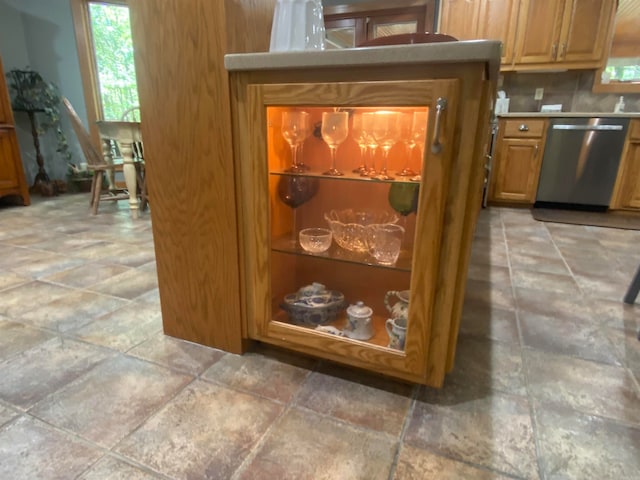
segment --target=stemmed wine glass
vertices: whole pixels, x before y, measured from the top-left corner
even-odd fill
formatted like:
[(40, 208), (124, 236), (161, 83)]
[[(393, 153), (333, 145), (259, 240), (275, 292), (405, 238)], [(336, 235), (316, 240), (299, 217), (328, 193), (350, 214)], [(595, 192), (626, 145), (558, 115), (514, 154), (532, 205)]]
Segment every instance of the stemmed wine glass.
[[(425, 142), (428, 115), (428, 111), (415, 111), (413, 116), (410, 140), (409, 144), (411, 153), (416, 146), (419, 146), (420, 158), (420, 165), (422, 165), (423, 159), (423, 153)], [(411, 180), (420, 181), (420, 174), (411, 178)]]
[(360, 166), (353, 170), (353, 173), (358, 173), (362, 175), (366, 175), (367, 169), (365, 158), (366, 155), (368, 142), (367, 133), (364, 127), (364, 115), (361, 113), (357, 113), (353, 115), (351, 133), (354, 140), (358, 145), (360, 149), (360, 155), (361, 159)]
[(303, 171), (308, 171), (309, 167), (304, 163), (304, 144), (306, 139), (310, 137), (312, 133), (314, 128), (310, 120), (309, 120), (302, 139), (298, 145), (297, 154), (297, 164), (299, 168)]
[(336, 168), (336, 153), (338, 146), (348, 137), (348, 112), (323, 112), (321, 132), (323, 139), (330, 149), (332, 162), (331, 168), (323, 173), (323, 175), (340, 176), (345, 175)]
[(388, 201), (392, 208), (404, 218), (406, 218), (409, 214), (417, 212), (417, 206), (419, 191), (419, 185), (414, 183), (395, 182), (391, 184), (388, 195)]
[(377, 150), (378, 144), (375, 139), (373, 134), (375, 123), (375, 113), (371, 112), (363, 113), (363, 129), (366, 140), (366, 146), (370, 155), (370, 165), (366, 172), (361, 173), (361, 176), (367, 176), (374, 177), (377, 173), (375, 166), (375, 155)]
[(414, 183), (395, 182), (391, 184), (388, 195), (388, 200), (391, 207), (401, 215), (401, 219), (402, 227), (406, 229), (407, 216), (412, 213), (416, 213), (417, 209), (419, 194), (419, 185)]
[(383, 152), (383, 164), (379, 173), (375, 178), (382, 180), (393, 180), (393, 177), (389, 176), (387, 172), (387, 164), (389, 152), (392, 147), (398, 141), (400, 132), (399, 117), (398, 112), (388, 111), (380, 111), (375, 113), (375, 117), (373, 135), (378, 144), (381, 148)]
[(284, 111), (282, 114), (282, 124), (281, 131), (283, 136), (291, 148), (292, 166), (285, 171), (289, 172), (298, 173), (305, 171), (306, 167), (297, 162), (297, 149), (307, 137), (310, 133), (309, 124), (309, 113), (301, 111)]
[(413, 121), (412, 115), (408, 114), (401, 114), (400, 125), (401, 125), (400, 132), (400, 138), (405, 145), (405, 160), (404, 165), (401, 171), (396, 173), (400, 176), (412, 176), (416, 174), (409, 166), (413, 151), (415, 145), (411, 134)]
[(284, 175), (280, 177), (277, 186), (279, 199), (293, 209), (292, 230), (292, 237), (288, 244), (292, 247), (296, 246), (298, 237), (296, 227), (297, 208), (311, 199), (318, 192), (318, 181), (316, 178), (296, 175)]

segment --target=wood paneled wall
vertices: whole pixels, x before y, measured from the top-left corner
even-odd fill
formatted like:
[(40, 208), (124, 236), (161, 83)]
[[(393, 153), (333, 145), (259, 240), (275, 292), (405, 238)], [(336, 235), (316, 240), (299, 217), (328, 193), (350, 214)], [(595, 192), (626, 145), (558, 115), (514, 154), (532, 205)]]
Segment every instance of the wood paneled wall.
[(164, 330), (169, 335), (234, 352), (242, 351), (237, 228), (228, 77), (223, 62), (224, 53), (231, 52), (268, 50), (269, 36), (275, 0), (229, 0), (225, 2), (208, 0), (135, 0), (130, 6), (148, 182)]

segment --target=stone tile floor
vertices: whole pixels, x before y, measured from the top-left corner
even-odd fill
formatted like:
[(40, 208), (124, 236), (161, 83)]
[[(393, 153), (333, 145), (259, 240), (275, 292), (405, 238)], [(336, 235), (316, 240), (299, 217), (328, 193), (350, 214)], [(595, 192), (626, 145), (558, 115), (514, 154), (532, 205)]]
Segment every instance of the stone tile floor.
[(50, 199), (35, 198), (32, 207), (0, 207), (0, 478), (5, 479), (472, 479), (623, 479), (640, 478), (640, 345), (635, 336), (640, 324), (640, 307), (623, 306), (621, 299), (640, 261), (640, 232), (535, 222), (527, 210), (491, 209), (482, 211), (473, 250), (456, 366), (442, 390), (407, 385), (322, 362), (264, 348), (241, 357), (163, 336), (149, 213), (130, 221), (126, 204), (104, 204), (98, 217), (89, 216), (86, 195), (68, 195)]

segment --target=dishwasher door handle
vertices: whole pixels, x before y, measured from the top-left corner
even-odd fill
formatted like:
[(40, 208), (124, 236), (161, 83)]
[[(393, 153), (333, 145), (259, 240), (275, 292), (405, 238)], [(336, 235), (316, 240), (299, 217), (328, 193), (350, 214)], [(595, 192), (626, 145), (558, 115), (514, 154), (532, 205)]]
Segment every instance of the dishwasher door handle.
[(623, 130), (623, 125), (580, 125), (562, 124), (558, 124), (551, 127), (555, 130), (569, 130), (592, 131), (619, 131)]

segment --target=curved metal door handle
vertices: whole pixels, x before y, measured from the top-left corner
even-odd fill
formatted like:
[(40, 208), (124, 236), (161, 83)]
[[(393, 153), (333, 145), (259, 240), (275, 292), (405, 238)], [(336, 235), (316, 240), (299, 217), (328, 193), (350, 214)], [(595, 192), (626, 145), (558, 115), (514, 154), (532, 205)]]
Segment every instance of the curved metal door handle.
[(519, 131), (524, 132), (525, 132), (529, 131), (529, 127), (525, 124), (521, 124), (519, 127)]
[(537, 144), (535, 145), (534, 154), (534, 158), (537, 157), (539, 149), (539, 145)]
[(442, 150), (442, 145), (440, 142), (440, 138), (441, 120), (442, 112), (447, 108), (447, 102), (446, 98), (441, 97), (436, 100), (436, 117), (435, 121), (434, 134), (432, 143), (431, 148), (432, 153), (439, 154)]

